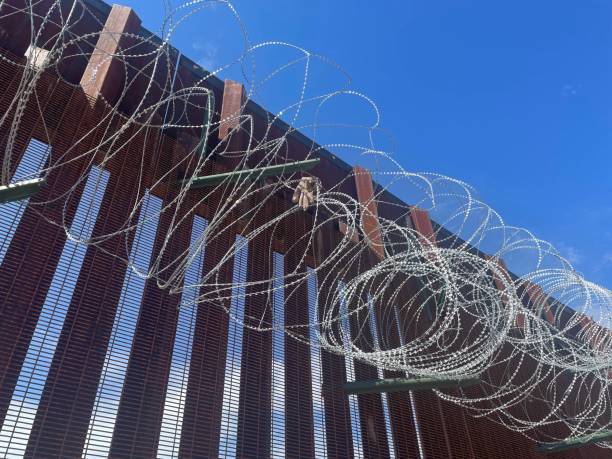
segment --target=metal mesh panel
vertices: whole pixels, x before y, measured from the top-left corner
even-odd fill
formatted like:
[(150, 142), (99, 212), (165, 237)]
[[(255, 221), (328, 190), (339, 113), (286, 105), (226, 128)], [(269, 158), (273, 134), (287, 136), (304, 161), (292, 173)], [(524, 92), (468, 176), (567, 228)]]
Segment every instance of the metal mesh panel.
[[(19, 163), (11, 181), (13, 183), (23, 180), (39, 177), (41, 169), (47, 161), (49, 154), (49, 146), (43, 142), (39, 141), (35, 139), (31, 139)], [(0, 204), (0, 263), (1, 265), (13, 237), (30, 200), (30, 198), (16, 202), (12, 202), (4, 204)]]
[(273, 252), (273, 269), (274, 275), (272, 284), (274, 288), (272, 302), (272, 323), (275, 328), (273, 332), (272, 343), (271, 401), (271, 448), (270, 457), (281, 458), (285, 457), (285, 373), (285, 337), (284, 328), (285, 324), (284, 311), (285, 298), (284, 291), (284, 283), (285, 267), (284, 256), (277, 252)]
[[(24, 454), (52, 361), (71, 300), (87, 250), (87, 246), (68, 239), (65, 245), (43, 306), (22, 367), (0, 432), (0, 453), (6, 456)], [(90, 238), (96, 221), (108, 179), (109, 173), (94, 166), (90, 173), (73, 222), (70, 231), (71, 236), (77, 240)]]
[(125, 277), (105, 358), (104, 364), (88, 429), (83, 453), (84, 457), (106, 457), (109, 453), (118, 410), (139, 315), (146, 281), (144, 277), (148, 273), (158, 224), (158, 215), (162, 204), (160, 199), (147, 194), (139, 217), (139, 226), (135, 236), (130, 257), (130, 265)]
[(201, 278), (205, 253), (202, 238), (208, 222), (201, 217), (195, 215), (192, 230), (190, 249), (190, 254), (193, 258), (185, 274), (184, 287), (172, 355), (172, 360), (164, 405), (164, 410), (157, 454), (160, 458), (174, 458), (178, 457), (188, 382), (189, 371), (194, 337), (197, 306), (198, 288), (193, 286), (198, 285)]
[(243, 331), (242, 324), (244, 320), (245, 286), (247, 273), (248, 243), (244, 237), (237, 235), (236, 240), (237, 252), (234, 261), (232, 299), (230, 310), (234, 320), (230, 321), (227, 340), (227, 352), (223, 390), (223, 401), (221, 417), (221, 430), (219, 442), (219, 457), (227, 458), (236, 457), (238, 434), (238, 420), (243, 347)]
[[(87, 182), (77, 187), (65, 210), (53, 204), (33, 209), (37, 204), (66, 192), (89, 165), (77, 160), (50, 174), (45, 188), (29, 204), (0, 205), (0, 362), (0, 452), (31, 457), (129, 456), (148, 457), (419, 457), (419, 433), (424, 457), (541, 458), (531, 441), (487, 419), (475, 419), (467, 411), (427, 393), (346, 397), (341, 387), (346, 378), (391, 375), (297, 341), (277, 332), (261, 333), (246, 330), (236, 321), (230, 320), (220, 304), (207, 298), (196, 307), (178, 307), (203, 292), (187, 289), (181, 298), (159, 289), (154, 281), (145, 281), (113, 255), (131, 259), (144, 272), (170, 226), (166, 217), (142, 227), (141, 233), (103, 243), (107, 254), (67, 240), (63, 231), (44, 219), (56, 220), (66, 209), (66, 224), (80, 237), (110, 232), (120, 226), (137, 197), (133, 186), (137, 161), (126, 160), (102, 170), (94, 169)], [(237, 228), (206, 244), (206, 253), (198, 253), (185, 277), (188, 285), (217, 263), (236, 240), (240, 249), (220, 274), (221, 281), (235, 281), (231, 311), (239, 322), (248, 314), (278, 324), (304, 323), (309, 318), (315, 322), (318, 314), (317, 287), (323, 296), (337, 286), (323, 285), (323, 273), (311, 275), (304, 285), (289, 288), (274, 280), (274, 295), (245, 299), (246, 282), (279, 277), (295, 269), (304, 270), (289, 248), (307, 230), (311, 217), (307, 212), (282, 225), (277, 252), (266, 261), (256, 255), (270, 252), (271, 232), (245, 246)], [(62, 155), (83, 135), (83, 149), (99, 140), (106, 125), (88, 134), (106, 112), (76, 89), (45, 73), (38, 87), (40, 107), (28, 106), (15, 143), (14, 180), (36, 175), (49, 156)], [(175, 143), (153, 130), (134, 135), (126, 147), (131, 152), (151, 151), (151, 165), (146, 181), (159, 176), (170, 164)], [(168, 259), (193, 245), (206, 226), (203, 216), (193, 214), (172, 243)], [(0, 63), (0, 109), (7, 110), (21, 70), (2, 59)], [(369, 322), (371, 336), (390, 336), (399, 326), (398, 340), (411, 339), (411, 328), (422, 325), (397, 317), (394, 323)], [(318, 231), (315, 257), (321, 259), (337, 241), (337, 230), (328, 225)], [(609, 456), (600, 448), (590, 447), (556, 457), (596, 458)], [(258, 218), (266, 219), (292, 204), (280, 194), (275, 204), (269, 203)], [(138, 218), (157, 209), (173, 195), (150, 195)], [(295, 330), (314, 343), (317, 339), (315, 328)], [(325, 182), (336, 183), (343, 173), (331, 167)], [(207, 204), (208, 219), (214, 218), (215, 197)], [(292, 143), (292, 154), (303, 155), (299, 145)], [(6, 146), (6, 133), (0, 131), (0, 142)], [(351, 323), (342, 325), (351, 334)]]
[[(326, 431), (326, 423), (325, 416), (324, 399), (322, 395), (322, 388), (323, 382), (321, 365), (321, 350), (318, 344), (318, 334), (317, 327), (311, 327), (310, 332), (311, 352), (312, 396), (314, 427), (314, 436), (316, 457), (323, 458), (327, 458)], [(312, 323), (318, 323), (319, 321), (317, 310), (317, 280), (313, 270), (309, 267), (308, 288), (308, 297), (309, 313)]]

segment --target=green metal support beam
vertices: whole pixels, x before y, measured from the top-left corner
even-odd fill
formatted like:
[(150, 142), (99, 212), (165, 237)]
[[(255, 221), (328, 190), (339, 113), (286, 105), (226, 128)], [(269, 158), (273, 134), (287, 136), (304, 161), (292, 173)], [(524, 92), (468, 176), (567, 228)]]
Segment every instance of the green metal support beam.
[(204, 114), (204, 123), (202, 131), (200, 145), (199, 143), (198, 149), (201, 159), (206, 158), (207, 156), (208, 140), (210, 133), (210, 127), (212, 120), (212, 114), (214, 111), (215, 103), (214, 94), (212, 91), (208, 91)]
[(552, 443), (538, 443), (538, 451), (545, 454), (558, 452), (581, 447), (594, 443), (612, 440), (612, 431), (607, 430), (605, 431), (597, 432), (590, 435), (572, 438), (560, 442)]
[(3, 186), (0, 186), (0, 203), (6, 203), (26, 199), (37, 193), (41, 188), (45, 182), (45, 178), (37, 178), (35, 179), (27, 180)]
[[(306, 171), (312, 169), (315, 165), (319, 163), (319, 158), (307, 160), (258, 168), (241, 170), (218, 174), (198, 177), (194, 179), (190, 186), (192, 188), (199, 188), (215, 186), (224, 183), (230, 183), (242, 180), (259, 180), (268, 177), (292, 173), (300, 171)], [(188, 183), (188, 181), (182, 181), (182, 185)]]
[(479, 375), (469, 375), (471, 376), (447, 378), (397, 378), (349, 382), (344, 385), (345, 393), (350, 394), (383, 393), (409, 391), (411, 391), (464, 387), (478, 384), (481, 381)]

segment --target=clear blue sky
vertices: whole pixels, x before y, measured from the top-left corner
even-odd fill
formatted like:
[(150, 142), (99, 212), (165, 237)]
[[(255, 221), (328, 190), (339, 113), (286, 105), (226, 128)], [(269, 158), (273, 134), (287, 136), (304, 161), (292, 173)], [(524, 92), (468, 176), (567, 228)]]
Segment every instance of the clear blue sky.
[[(612, 289), (612, 2), (605, 0), (550, 0), (505, 2), (441, 0), (364, 1), (358, 0), (236, 0), (234, 4), (248, 29), (252, 43), (273, 40), (286, 41), (325, 55), (342, 65), (352, 77), (352, 88), (372, 97), (382, 112), (382, 125), (395, 136), (395, 157), (408, 170), (437, 172), (464, 180), (476, 187), (481, 198), (502, 214), (508, 224), (525, 227), (541, 238), (552, 242), (589, 279)], [(230, 19), (225, 8), (217, 7), (186, 22), (171, 42), (190, 57), (206, 66), (218, 66), (236, 56), (242, 42), (236, 23)], [(146, 28), (157, 31), (162, 2), (157, 0), (119, 0), (137, 10)], [(266, 54), (262, 52), (257, 61), (266, 69)], [(268, 107), (275, 104), (274, 96), (261, 102)]]

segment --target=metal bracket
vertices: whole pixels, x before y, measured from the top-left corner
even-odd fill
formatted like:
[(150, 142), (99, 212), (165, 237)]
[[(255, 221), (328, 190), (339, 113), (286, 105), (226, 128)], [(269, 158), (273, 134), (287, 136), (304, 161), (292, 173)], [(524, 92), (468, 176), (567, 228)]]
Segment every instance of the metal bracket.
[(27, 180), (3, 186), (0, 186), (0, 203), (12, 202), (22, 200), (29, 198), (39, 191), (45, 182), (45, 178), (37, 178), (35, 179)]
[[(260, 180), (267, 177), (275, 176), (309, 170), (319, 163), (319, 158), (307, 160), (258, 168), (235, 171), (224, 173), (205, 176), (197, 177), (190, 183), (190, 188), (194, 189), (215, 186), (224, 183), (231, 183), (243, 180)], [(189, 184), (189, 180), (182, 180), (181, 185)]]

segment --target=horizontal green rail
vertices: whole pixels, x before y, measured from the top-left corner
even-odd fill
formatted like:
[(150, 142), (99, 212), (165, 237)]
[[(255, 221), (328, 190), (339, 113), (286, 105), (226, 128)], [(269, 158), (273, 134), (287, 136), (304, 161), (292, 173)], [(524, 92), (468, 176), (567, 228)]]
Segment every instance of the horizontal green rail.
[(538, 443), (538, 451), (542, 453), (553, 453), (581, 447), (594, 443), (612, 440), (612, 431), (606, 431), (598, 432), (585, 436), (570, 438), (561, 442), (551, 443)]
[[(191, 182), (190, 188), (198, 188), (215, 186), (222, 183), (229, 183), (241, 180), (259, 180), (268, 177), (309, 170), (319, 163), (319, 158), (307, 160), (252, 169), (248, 169), (198, 177)], [(185, 184), (189, 182), (185, 180), (180, 183)]]
[(35, 179), (27, 180), (3, 186), (0, 186), (0, 203), (12, 202), (26, 199), (37, 193), (41, 188), (45, 182), (45, 178), (37, 178)]
[(478, 384), (481, 378), (477, 375), (469, 375), (471, 376), (446, 378), (396, 378), (373, 380), (357, 381), (346, 383), (344, 387), (346, 393), (351, 394), (380, 393), (412, 391), (464, 387)]

